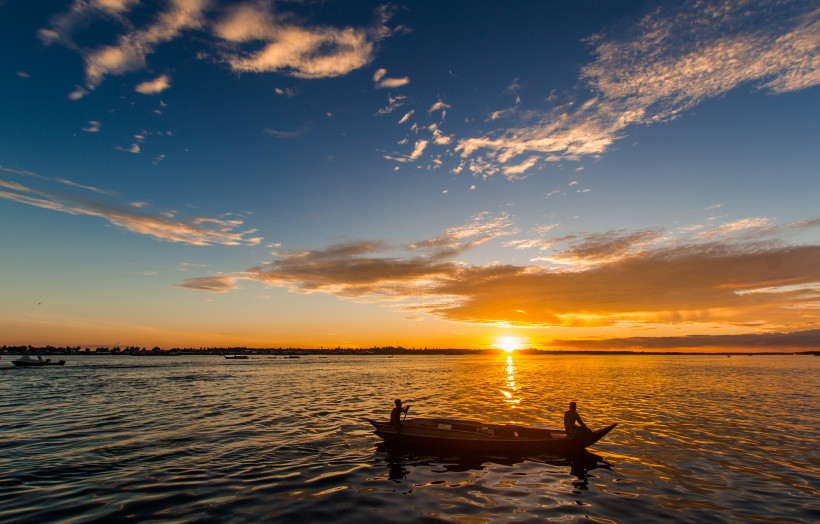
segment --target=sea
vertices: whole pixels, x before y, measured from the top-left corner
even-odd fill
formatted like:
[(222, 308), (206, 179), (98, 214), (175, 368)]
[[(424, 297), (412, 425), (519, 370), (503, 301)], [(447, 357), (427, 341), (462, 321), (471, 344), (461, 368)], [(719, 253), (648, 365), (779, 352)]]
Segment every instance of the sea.
[[(0, 523), (174, 522), (221, 523), (310, 522), (334, 523), (681, 522), (820, 523), (820, 358), (803, 355), (499, 355), (305, 355), (297, 359), (257, 354), (244, 361), (211, 356), (68, 355), (64, 367), (0, 370)], [(384, 446), (366, 418), (387, 419), (396, 397), (411, 405), (407, 417), (452, 417), (559, 428), (568, 403), (575, 400), (586, 425), (596, 429), (617, 422), (617, 427), (581, 457), (442, 454)], [(12, 356), (2, 356), (0, 366), (9, 366)]]

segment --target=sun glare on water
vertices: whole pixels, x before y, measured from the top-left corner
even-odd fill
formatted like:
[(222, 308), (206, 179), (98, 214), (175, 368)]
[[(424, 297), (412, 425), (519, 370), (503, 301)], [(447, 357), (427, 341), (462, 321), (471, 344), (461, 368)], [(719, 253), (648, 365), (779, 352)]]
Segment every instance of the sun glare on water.
[(520, 344), (518, 337), (505, 336), (498, 339), (496, 346), (508, 353), (511, 353), (519, 348)]

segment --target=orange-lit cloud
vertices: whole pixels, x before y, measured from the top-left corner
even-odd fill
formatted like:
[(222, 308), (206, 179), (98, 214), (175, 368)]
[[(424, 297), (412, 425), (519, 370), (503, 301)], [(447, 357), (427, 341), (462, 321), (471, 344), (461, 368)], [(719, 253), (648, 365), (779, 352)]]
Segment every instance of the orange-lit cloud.
[[(160, 14), (153, 24), (143, 29), (134, 29), (120, 36), (116, 44), (102, 47), (93, 51), (84, 53), (86, 76), (86, 86), (90, 89), (95, 89), (107, 75), (119, 75), (144, 68), (147, 55), (153, 53), (157, 45), (174, 40), (182, 31), (201, 28), (204, 23), (204, 12), (209, 2), (205, 0), (172, 0), (165, 11)], [(110, 11), (120, 12), (126, 10), (132, 2), (96, 2)]]
[(373, 80), (377, 89), (401, 87), (410, 83), (410, 79), (407, 77), (396, 78), (386, 77), (387, 70), (383, 68), (379, 68), (373, 75)]
[(303, 293), (321, 292), (359, 301), (381, 302), (410, 313), (425, 313), (456, 322), (534, 326), (594, 327), (621, 324), (666, 324), (748, 326), (758, 329), (804, 330), (820, 324), (820, 245), (785, 246), (781, 238), (791, 232), (820, 227), (818, 219), (777, 227), (767, 223), (754, 239), (750, 236), (707, 242), (665, 234), (662, 229), (561, 237), (555, 243), (571, 245), (555, 252), (550, 265), (468, 265), (456, 259), (471, 249), (497, 238), (516, 234), (509, 218), (481, 215), (470, 225), (451, 229), (439, 237), (403, 246), (392, 246), (379, 242), (354, 242), (311, 251), (279, 251), (277, 259), (235, 275), (187, 279), (180, 287), (225, 292), (247, 279)]
[(161, 75), (155, 79), (138, 84), (135, 88), (135, 91), (139, 93), (148, 95), (160, 93), (170, 87), (170, 79), (168, 75)]
[[(377, 43), (392, 33), (385, 25), (393, 13), (385, 6), (377, 10), (374, 24), (364, 28), (339, 28), (320, 26), (311, 27), (298, 24), (288, 13), (274, 13), (269, 5), (262, 2), (248, 2), (236, 5), (223, 12), (218, 10), (218, 3), (211, 0), (169, 0), (156, 18), (143, 27), (137, 27), (127, 17), (131, 9), (140, 4), (139, 0), (75, 0), (67, 11), (52, 18), (48, 27), (39, 30), (38, 36), (45, 45), (59, 43), (81, 54), (85, 63), (85, 86), (77, 86), (69, 96), (73, 101), (82, 98), (101, 84), (106, 77), (146, 69), (148, 57), (161, 45), (179, 38), (187, 31), (210, 31), (220, 40), (218, 53), (221, 59), (237, 72), (278, 72), (301, 78), (322, 78), (340, 76), (367, 65), (372, 61)], [(116, 23), (121, 32), (114, 43), (89, 50), (76, 43), (72, 34), (86, 27), (93, 17)], [(137, 92), (151, 95), (167, 88), (168, 83), (161, 78), (141, 84)], [(410, 79), (383, 79), (384, 88), (406, 84)], [(208, 16), (222, 16), (217, 20), (211, 20)]]
[(260, 3), (245, 3), (231, 9), (226, 17), (216, 24), (214, 33), (219, 37), (238, 46), (261, 43), (263, 48), (246, 51), (242, 50), (225, 53), (225, 59), (233, 70), (241, 72), (280, 72), (300, 78), (322, 78), (340, 76), (367, 65), (372, 60), (376, 42), (389, 35), (389, 31), (384, 25), (390, 16), (387, 10), (379, 10), (377, 24), (369, 28), (304, 27), (294, 24), (287, 15), (278, 16)]

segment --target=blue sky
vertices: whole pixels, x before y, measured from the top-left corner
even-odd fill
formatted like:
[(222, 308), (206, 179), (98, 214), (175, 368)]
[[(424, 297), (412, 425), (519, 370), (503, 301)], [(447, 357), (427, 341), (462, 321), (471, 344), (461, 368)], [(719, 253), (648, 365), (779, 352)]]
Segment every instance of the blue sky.
[(0, 214), (1, 270), (0, 326), (7, 344), (186, 346), (327, 346), (492, 347), (504, 336), (534, 348), (643, 345), (668, 347), (697, 334), (699, 347), (737, 345), (778, 332), (777, 348), (788, 349), (820, 326), (820, 233), (818, 151), (820, 9), (812, 2), (337, 2), (76, 0), (59, 2), (0, 1)]

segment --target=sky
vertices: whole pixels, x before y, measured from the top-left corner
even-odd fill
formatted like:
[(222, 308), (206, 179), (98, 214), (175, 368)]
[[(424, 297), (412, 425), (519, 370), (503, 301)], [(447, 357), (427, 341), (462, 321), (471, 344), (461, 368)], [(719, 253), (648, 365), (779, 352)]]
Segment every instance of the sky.
[(820, 5), (811, 1), (603, 1), (442, 2), (142, 0), (0, 1), (0, 344), (169, 347), (343, 347), (604, 349), (683, 348), (692, 351), (731, 348), (776, 351), (820, 347)]

